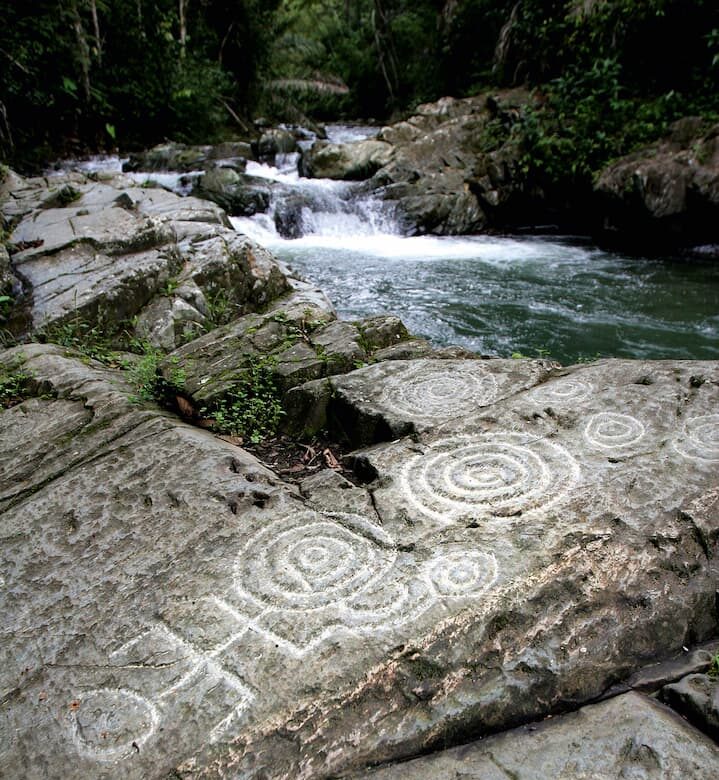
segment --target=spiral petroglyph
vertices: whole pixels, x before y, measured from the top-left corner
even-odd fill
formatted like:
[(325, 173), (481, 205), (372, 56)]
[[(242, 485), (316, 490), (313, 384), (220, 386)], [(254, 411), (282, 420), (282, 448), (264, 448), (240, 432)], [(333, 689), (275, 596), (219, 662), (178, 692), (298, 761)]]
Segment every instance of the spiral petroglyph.
[(433, 367), (416, 367), (388, 379), (379, 398), (379, 404), (385, 409), (399, 415), (425, 421), (446, 419), (468, 413), (477, 408), (491, 404), (497, 397), (497, 385), (495, 377), (475, 361), (467, 361), (467, 363)]
[(719, 460), (719, 414), (709, 414), (691, 418), (686, 421), (684, 428), (674, 445), (676, 450), (685, 457), (703, 461), (715, 462)]
[(338, 515), (319, 520), (310, 513), (301, 513), (301, 517), (285, 518), (270, 525), (258, 533), (247, 545), (238, 559), (236, 577), (237, 586), (261, 602), (289, 609), (315, 609), (339, 602), (360, 592), (392, 567), (395, 555), (393, 550), (387, 549), (337, 522)]
[(604, 450), (619, 450), (632, 448), (645, 436), (645, 427), (639, 420), (630, 415), (607, 412), (603, 412), (594, 415), (587, 421), (584, 431), (585, 438), (590, 446)]
[(459, 550), (437, 553), (427, 564), (427, 575), (438, 597), (475, 597), (487, 591), (496, 581), (498, 574), (497, 564), (494, 555), (475, 550), (457, 549)]
[(159, 722), (159, 715), (156, 706), (143, 696), (131, 690), (103, 688), (89, 691), (79, 696), (73, 715), (72, 730), (74, 743), (79, 751), (100, 761), (112, 761), (130, 755), (152, 737), (156, 730)]
[(400, 477), (401, 488), (410, 506), (441, 524), (447, 524), (458, 518), (479, 518), (508, 517), (551, 505), (561, 500), (579, 477), (579, 466), (569, 453), (559, 444), (517, 433), (487, 434), (471, 437), (459, 437), (438, 441), (424, 455), (413, 458), (407, 463)]
[(594, 391), (594, 387), (591, 383), (572, 378), (562, 378), (547, 383), (531, 391), (531, 398), (536, 401), (549, 404), (574, 403), (583, 401), (590, 397)]

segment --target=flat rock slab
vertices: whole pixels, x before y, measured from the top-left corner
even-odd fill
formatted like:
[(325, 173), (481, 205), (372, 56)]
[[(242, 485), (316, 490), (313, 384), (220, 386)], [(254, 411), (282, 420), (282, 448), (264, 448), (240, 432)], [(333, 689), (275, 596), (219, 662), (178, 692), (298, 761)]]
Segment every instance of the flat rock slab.
[(288, 404), (288, 414), (307, 427), (336, 429), (357, 445), (366, 444), (382, 438), (394, 438), (418, 431), (424, 431), (455, 418), (463, 417), (504, 398), (545, 381), (557, 365), (543, 360), (484, 359), (428, 359), (388, 360), (331, 378), (326, 382), (295, 388)]
[(588, 706), (578, 712), (511, 731), (435, 755), (363, 774), (366, 780), (540, 780), (551, 778), (600, 778), (604, 780), (704, 780), (719, 775), (719, 749), (716, 744), (694, 729), (669, 709), (640, 694), (630, 693), (596, 705)]
[[(3, 475), (0, 489), (0, 764), (8, 775), (32, 778), (162, 778), (166, 777), (327, 778), (434, 750), (582, 705), (645, 664), (716, 634), (719, 367), (714, 363), (643, 363), (612, 361), (577, 369), (394, 443), (381, 444), (362, 454), (378, 475), (367, 491), (326, 478), (303, 484), (304, 496), (240, 449), (155, 408), (132, 405), (125, 375), (70, 358), (59, 349), (31, 344), (0, 356), (4, 364), (25, 354), (24, 370), (35, 378), (36, 396), (0, 413)], [(340, 490), (349, 493), (343, 503), (330, 498)]]

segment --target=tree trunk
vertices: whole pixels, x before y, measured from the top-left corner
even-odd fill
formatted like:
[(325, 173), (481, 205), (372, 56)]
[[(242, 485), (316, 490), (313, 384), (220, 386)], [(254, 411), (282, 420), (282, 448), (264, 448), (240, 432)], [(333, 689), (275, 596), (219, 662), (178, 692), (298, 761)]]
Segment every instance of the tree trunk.
[(179, 8), (180, 41), (180, 55), (181, 59), (184, 59), (186, 55), (187, 29), (187, 20), (186, 16), (187, 12), (187, 8), (189, 4), (189, 0), (178, 0)]
[(96, 0), (90, 0), (90, 6), (93, 24), (94, 33), (97, 55), (98, 64), (102, 65), (102, 43), (100, 33), (99, 21), (97, 9)]
[(73, 23), (78, 49), (78, 57), (82, 73), (83, 91), (86, 103), (90, 102), (91, 93), (90, 74), (90, 51), (78, 7), (77, 0), (73, 0), (71, 6)]
[(377, 49), (379, 65), (386, 83), (391, 103), (395, 103), (399, 82), (396, 52), (386, 13), (382, 5), (382, 0), (374, 0), (373, 22), (375, 43)]

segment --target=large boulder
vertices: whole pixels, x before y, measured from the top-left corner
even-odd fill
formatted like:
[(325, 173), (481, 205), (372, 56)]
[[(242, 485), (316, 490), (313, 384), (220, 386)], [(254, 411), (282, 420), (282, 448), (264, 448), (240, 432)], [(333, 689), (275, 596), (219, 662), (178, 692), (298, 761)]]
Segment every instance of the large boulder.
[(523, 192), (523, 178), (519, 173), (520, 150), (510, 139), (509, 130), (531, 98), (525, 90), (510, 90), (465, 99), (443, 98), (436, 103), (419, 106), (416, 115), (395, 125), (381, 129), (378, 139), (395, 147), (391, 160), (373, 176), (365, 188), (395, 205), (397, 215), (405, 233), (451, 235), (477, 233), (491, 225), (501, 223), (509, 205)]
[(460, 777), (475, 780), (546, 780), (550, 778), (593, 778), (605, 780), (704, 780), (719, 772), (719, 749), (715, 743), (689, 726), (675, 713), (648, 697), (632, 693), (583, 708), (578, 712), (523, 727), (435, 755), (354, 776), (366, 780), (455, 780)]
[(285, 275), (269, 252), (233, 230), (225, 213), (217, 205), (195, 198), (182, 198), (161, 188), (144, 188), (121, 176), (99, 182), (76, 175), (66, 178), (21, 181), (16, 188), (21, 198), (9, 198), (0, 207), (14, 228), (9, 237), (12, 270), (22, 279), (27, 289), (28, 329), (48, 331), (69, 321), (105, 326), (109, 330), (128, 327), (128, 321), (139, 314), (137, 334), (158, 346), (173, 348), (189, 336), (220, 324), (212, 309), (222, 302), (224, 321), (265, 305), (289, 288)]
[(335, 144), (325, 141), (318, 141), (308, 150), (303, 153), (300, 162), (300, 174), (310, 178), (325, 178), (343, 180), (361, 180), (370, 178), (375, 172), (389, 163), (393, 156), (393, 145), (375, 138), (344, 144)]
[(600, 221), (599, 234), (603, 240), (647, 251), (671, 251), (677, 247), (717, 243), (719, 238), (716, 226), (719, 220), (719, 125), (708, 126), (699, 119), (685, 119), (675, 124), (669, 136), (656, 144), (643, 148), (608, 165), (598, 178), (595, 188)]

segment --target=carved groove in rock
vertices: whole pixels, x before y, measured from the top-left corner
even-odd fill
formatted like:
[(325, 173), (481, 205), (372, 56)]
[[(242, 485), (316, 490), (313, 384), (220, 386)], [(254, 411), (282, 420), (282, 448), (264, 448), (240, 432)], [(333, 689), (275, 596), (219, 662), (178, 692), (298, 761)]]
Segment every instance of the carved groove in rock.
[(459, 518), (487, 519), (512, 517), (535, 509), (546, 508), (561, 501), (579, 478), (580, 470), (574, 458), (561, 446), (549, 441), (515, 433), (487, 434), (472, 437), (461, 437), (441, 440), (432, 445), (427, 453), (409, 460), (400, 477), (401, 488), (410, 506), (444, 526)]
[(216, 715), (216, 723), (208, 731), (209, 742), (217, 741), (231, 725), (239, 721), (255, 698), (254, 694), (236, 674), (224, 668), (220, 657), (245, 633), (243, 629), (208, 651), (203, 651), (183, 639), (166, 626), (160, 625), (148, 629), (124, 644), (110, 655), (110, 663), (120, 669), (143, 669), (142, 692), (129, 689), (98, 689), (77, 693), (79, 705), (72, 724), (72, 735), (78, 751), (101, 761), (111, 761), (128, 756), (152, 738), (163, 718), (163, 705), (171, 699), (194, 698), (201, 691), (205, 711)]
[(584, 430), (584, 436), (590, 446), (604, 450), (618, 450), (630, 448), (637, 444), (644, 437), (645, 428), (641, 421), (630, 415), (607, 412), (602, 412), (592, 416), (588, 421)]
[(687, 419), (683, 433), (675, 443), (676, 450), (684, 457), (712, 462), (719, 461), (719, 414), (709, 414)]
[(87, 755), (99, 761), (112, 761), (130, 755), (137, 750), (154, 735), (160, 720), (159, 714), (156, 706), (146, 698), (131, 690), (102, 688), (88, 691), (82, 695), (78, 701), (77, 709), (72, 715), (72, 738), (79, 752)]
[(595, 391), (592, 384), (578, 379), (570, 378), (564, 378), (547, 383), (531, 391), (531, 398), (542, 403), (556, 403), (569, 402), (573, 403), (583, 401), (590, 397)]
[(454, 366), (451, 371), (441, 367), (432, 368), (422, 367), (414, 368), (387, 379), (379, 400), (381, 406), (397, 414), (429, 421), (459, 416), (492, 403), (497, 395), (497, 385), (495, 377), (475, 361), (468, 361), (466, 365)]
[(399, 554), (394, 543), (381, 528), (360, 517), (335, 513), (320, 516), (307, 512), (271, 524), (253, 537), (243, 549), (236, 564), (233, 594), (229, 598), (215, 597), (216, 606), (241, 625), (260, 635), (289, 655), (299, 658), (340, 633), (364, 636), (395, 629), (418, 618), (440, 599), (478, 597), (497, 580), (497, 567), (494, 555), (477, 550), (446, 547), (427, 560), (417, 560), (408, 554)]

